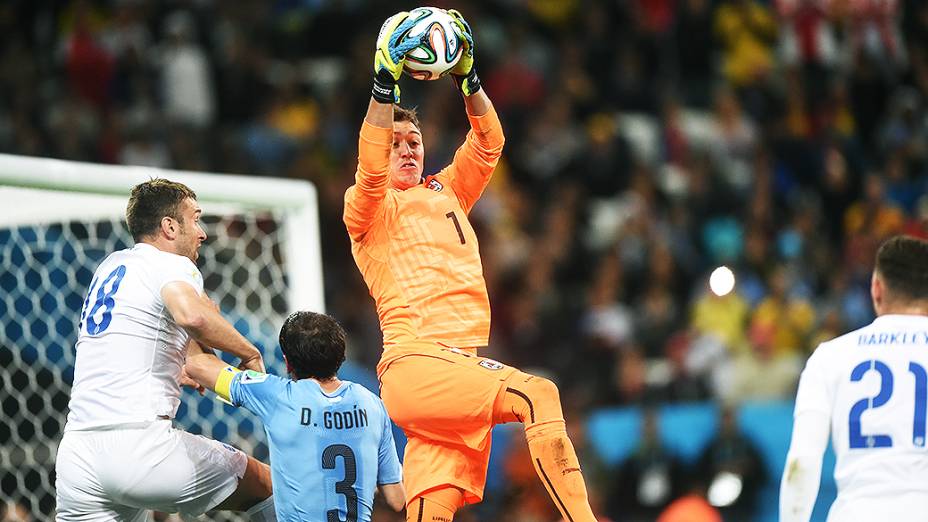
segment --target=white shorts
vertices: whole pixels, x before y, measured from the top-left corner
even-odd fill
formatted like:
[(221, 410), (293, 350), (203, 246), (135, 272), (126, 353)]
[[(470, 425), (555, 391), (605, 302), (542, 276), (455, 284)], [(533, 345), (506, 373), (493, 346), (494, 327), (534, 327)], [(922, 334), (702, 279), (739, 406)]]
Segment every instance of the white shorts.
[(137, 427), (121, 427), (103, 430), (66, 432), (59, 446), (56, 462), (57, 521), (139, 521), (148, 519), (150, 510), (172, 513), (179, 512), (185, 516), (197, 516), (213, 508), (233, 493), (246, 469), (247, 457), (243, 452), (226, 444), (173, 428), (169, 419)]

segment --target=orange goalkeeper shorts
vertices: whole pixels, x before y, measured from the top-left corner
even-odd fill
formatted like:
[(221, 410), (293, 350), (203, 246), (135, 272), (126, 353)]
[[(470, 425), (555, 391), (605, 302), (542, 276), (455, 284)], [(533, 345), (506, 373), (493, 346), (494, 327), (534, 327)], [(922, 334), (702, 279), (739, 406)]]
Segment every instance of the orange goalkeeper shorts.
[(404, 431), (408, 439), (403, 464), (407, 504), (423, 493), (448, 484), (464, 490), (466, 503), (476, 503), (482, 501), (490, 452), (490, 435), (493, 424), (493, 412), (506, 380), (517, 370), (493, 360), (477, 356), (474, 352), (434, 345), (434, 349), (395, 357), (380, 368), (381, 396), (390, 416)]

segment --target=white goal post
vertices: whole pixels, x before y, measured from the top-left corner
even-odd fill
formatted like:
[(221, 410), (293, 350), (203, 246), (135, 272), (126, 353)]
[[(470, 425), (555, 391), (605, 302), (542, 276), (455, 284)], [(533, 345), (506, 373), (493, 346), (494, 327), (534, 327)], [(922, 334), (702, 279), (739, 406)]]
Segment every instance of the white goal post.
[[(201, 248), (198, 262), (207, 292), (218, 303), (224, 316), (263, 352), (269, 370), (282, 375), (286, 371), (277, 344), (277, 333), (285, 317), (294, 310), (324, 311), (324, 302), (317, 192), (308, 181), (84, 163), (0, 154), (0, 391), (0, 498), (25, 504), (38, 520), (54, 516), (54, 458), (64, 425), (73, 374), (74, 352), (80, 309), (95, 268), (110, 252), (133, 245), (124, 220), (130, 188), (151, 178), (165, 178), (187, 184), (197, 194), (208, 238)], [(176, 423), (181, 427), (235, 445), (265, 461), (268, 457), (266, 441), (259, 422), (246, 412), (185, 390)], [(217, 515), (216, 520), (236, 519)]]
[[(0, 154), (0, 187), (9, 190), (15, 187), (60, 192), (102, 196), (86, 202), (100, 206), (85, 207), (83, 211), (107, 217), (117, 210), (123, 217), (129, 192), (134, 185), (155, 178), (164, 178), (184, 183), (196, 192), (200, 203), (218, 203), (227, 208), (231, 206), (246, 209), (276, 209), (288, 214), (285, 223), (287, 256), (291, 265), (302, 268), (290, 274), (289, 301), (293, 309), (324, 311), (317, 197), (315, 187), (307, 181), (286, 179), (183, 171), (145, 167), (108, 165)], [(39, 212), (22, 201), (0, 205), (0, 226), (22, 223), (45, 223), (74, 217), (71, 206), (61, 204), (60, 196), (35, 192), (33, 198), (55, 198)]]

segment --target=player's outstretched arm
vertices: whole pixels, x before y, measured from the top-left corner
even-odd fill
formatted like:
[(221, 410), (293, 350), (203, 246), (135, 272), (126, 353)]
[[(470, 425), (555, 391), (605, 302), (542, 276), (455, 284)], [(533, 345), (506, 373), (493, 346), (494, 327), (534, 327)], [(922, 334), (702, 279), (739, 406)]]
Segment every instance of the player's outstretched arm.
[(453, 190), (465, 212), (469, 213), (488, 183), (501, 155), (505, 140), (501, 124), (486, 91), (482, 88), (474, 66), (474, 54), (475, 44), (471, 26), (458, 11), (452, 9), (448, 11), (454, 22), (455, 31), (463, 43), (463, 55), (451, 73), (456, 85), (462, 94), (466, 110), (472, 129), (464, 143), (457, 151), (451, 166), (445, 171), (450, 176)]
[(402, 511), (405, 506), (405, 490), (402, 483), (398, 483), (394, 484), (387, 484), (379, 485), (378, 489), (389, 507), (398, 512)]
[(240, 358), (244, 368), (265, 372), (263, 361), (259, 350), (239, 333), (229, 322), (225, 320), (210, 300), (200, 295), (190, 284), (182, 282), (173, 282), (165, 285), (161, 292), (164, 303), (175, 322), (197, 340), (206, 346), (216, 348)]
[[(217, 357), (211, 351), (204, 348), (194, 340), (188, 344), (187, 358), (184, 369), (187, 376), (201, 386), (215, 392), (227, 401), (231, 401), (229, 385), (237, 369), (231, 368), (228, 364)], [(228, 377), (223, 380), (223, 376)]]
[(385, 20), (378, 36), (373, 63), (374, 84), (368, 110), (359, 135), (358, 167), (354, 184), (346, 191), (343, 218), (350, 236), (357, 241), (361, 240), (378, 215), (389, 184), (389, 161), (393, 136), (393, 104), (399, 102), (399, 88), (396, 84), (402, 72), (406, 54), (418, 45), (426, 35), (414, 38), (407, 37), (408, 30), (416, 21), (409, 18), (409, 12), (400, 12)]

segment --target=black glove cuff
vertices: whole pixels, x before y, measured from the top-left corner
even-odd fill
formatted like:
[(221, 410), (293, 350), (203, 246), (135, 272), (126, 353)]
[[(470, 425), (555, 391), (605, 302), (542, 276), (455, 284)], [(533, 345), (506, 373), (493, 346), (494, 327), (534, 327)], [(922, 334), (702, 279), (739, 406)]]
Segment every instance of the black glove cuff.
[(395, 100), (394, 93), (396, 81), (389, 72), (383, 70), (376, 74), (375, 74), (373, 79), (372, 96), (377, 102), (388, 104), (393, 104)]
[[(452, 75), (455, 82), (459, 90), (463, 94), (466, 96), (473, 95), (481, 89), (481, 83), (479, 78), (476, 73), (476, 68), (472, 67), (470, 72), (466, 76), (462, 75)], [(467, 91), (465, 91), (465, 80), (467, 84)]]

